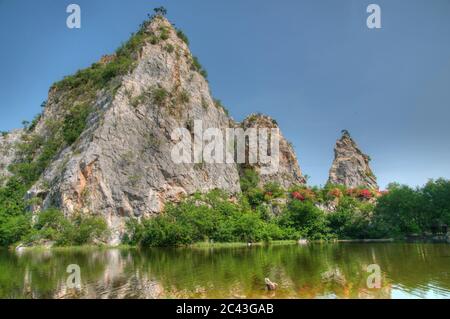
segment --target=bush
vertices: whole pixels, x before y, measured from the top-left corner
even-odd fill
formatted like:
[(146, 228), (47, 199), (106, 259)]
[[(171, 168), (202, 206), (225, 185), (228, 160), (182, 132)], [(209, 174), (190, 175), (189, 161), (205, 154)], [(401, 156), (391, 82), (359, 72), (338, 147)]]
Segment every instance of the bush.
[(164, 88), (160, 87), (156, 88), (155, 88), (153, 92), (153, 99), (154, 103), (158, 104), (158, 105), (162, 106), (166, 100), (166, 99), (169, 95), (169, 93)]
[(279, 183), (274, 182), (270, 182), (264, 185), (264, 190), (265, 194), (269, 199), (274, 198), (281, 198), (285, 197), (285, 192), (282, 188)]
[(63, 135), (65, 142), (69, 145), (73, 144), (78, 138), (85, 129), (87, 124), (87, 119), (91, 112), (91, 107), (87, 105), (83, 104), (82, 105), (78, 105), (71, 108), (68, 115), (65, 118), (63, 124)]
[(24, 215), (10, 216), (0, 215), (0, 246), (4, 247), (19, 242), (21, 238), (29, 233), (31, 229), (30, 222), (30, 218), (28, 215)]
[(169, 53), (175, 52), (174, 51), (174, 46), (172, 44), (168, 44), (165, 46), (165, 50)]
[(328, 238), (329, 229), (328, 229), (324, 213), (311, 202), (303, 202), (295, 200), (290, 202), (280, 221), (281, 225), (287, 228), (297, 229), (301, 234), (310, 239), (324, 239)]
[(240, 180), (240, 184), (241, 188), (244, 193), (251, 189), (258, 187), (260, 179), (258, 174), (255, 170), (251, 169), (245, 169), (241, 175)]
[(161, 27), (160, 30), (161, 31), (160, 35), (160, 39), (164, 41), (168, 39), (169, 37), (169, 29), (166, 27)]
[(177, 34), (178, 38), (179, 38), (189, 46), (190, 42), (189, 44), (189, 40), (188, 38), (182, 30), (178, 29), (177, 30)]
[(214, 104), (218, 109), (222, 109), (226, 115), (229, 115), (229, 112), (227, 108), (222, 104), (221, 100), (215, 99), (214, 100)]
[(195, 56), (193, 56), (192, 59), (192, 69), (196, 71), (202, 75), (206, 80), (208, 76), (208, 74), (207, 72), (200, 63), (198, 58)]
[(29, 234), (22, 239), (29, 243), (38, 243), (43, 240), (54, 241), (57, 246), (68, 246), (92, 244), (106, 241), (109, 234), (106, 222), (102, 217), (92, 216), (87, 216), (79, 214), (71, 218), (66, 218), (61, 211), (52, 208), (39, 213), (38, 218), (33, 228)]
[(373, 227), (371, 217), (374, 207), (374, 205), (363, 201), (359, 201), (350, 197), (345, 197), (340, 199), (339, 204), (337, 207), (336, 211), (327, 215), (328, 225), (334, 235), (342, 239), (350, 239), (355, 238), (359, 239), (370, 238), (374, 238), (379, 237)]

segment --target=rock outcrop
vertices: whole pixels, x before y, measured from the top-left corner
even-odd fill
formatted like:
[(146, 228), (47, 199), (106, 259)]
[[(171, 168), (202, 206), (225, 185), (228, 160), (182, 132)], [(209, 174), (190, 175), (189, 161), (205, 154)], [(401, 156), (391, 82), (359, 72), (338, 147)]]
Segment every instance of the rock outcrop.
[(328, 183), (344, 185), (350, 188), (361, 187), (365, 187), (373, 189), (378, 189), (376, 178), (369, 165), (370, 159), (367, 155), (362, 152), (345, 129), (341, 138), (336, 143), (334, 151), (335, 154), (333, 163), (329, 173)]
[[(255, 169), (257, 172), (261, 172), (261, 169), (266, 168), (268, 173), (264, 174), (260, 174), (260, 183), (263, 185), (269, 182), (274, 182), (279, 184), (286, 189), (293, 185), (304, 184), (306, 181), (302, 174), (300, 167), (299, 168), (297, 157), (293, 148), (292, 144), (287, 141), (282, 134), (276, 121), (272, 118), (266, 115), (260, 114), (252, 114), (243, 121), (242, 126), (245, 130), (252, 128), (258, 128), (275, 129), (277, 133), (278, 147), (278, 154), (271, 154), (271, 147), (274, 142), (270, 136), (267, 143), (268, 147), (268, 155), (278, 159), (277, 160), (262, 166), (261, 161), (256, 164), (251, 164), (247, 163), (245, 166)], [(275, 169), (273, 173), (270, 172), (270, 168), (271, 164)]]
[(17, 153), (17, 145), (21, 140), (22, 135), (24, 131), (20, 129), (18, 130), (14, 130), (10, 132), (0, 135), (0, 186), (2, 186), (5, 182), (11, 175), (8, 169), (9, 165), (10, 165), (15, 161)]
[[(196, 134), (195, 125), (200, 120), (203, 129), (216, 128), (222, 130), (237, 125), (211, 96), (208, 84), (203, 75), (196, 59), (192, 55), (186, 42), (165, 18), (158, 16), (143, 26), (144, 32), (149, 38), (134, 56), (133, 69), (126, 74), (108, 81), (108, 87), (102, 87), (90, 95), (76, 88), (79, 82), (73, 80), (66, 83), (64, 89), (54, 87), (50, 90), (45, 110), (33, 129), (32, 134), (46, 140), (53, 138), (55, 123), (66, 123), (70, 129), (71, 122), (65, 119), (72, 108), (83, 109), (86, 103), (91, 111), (87, 117), (87, 125), (73, 143), (60, 150), (40, 178), (28, 192), (27, 198), (41, 198), (41, 204), (34, 206), (35, 212), (52, 206), (62, 209), (67, 216), (78, 213), (104, 215), (112, 232), (110, 244), (118, 244), (125, 229), (126, 219), (150, 217), (161, 212), (167, 202), (179, 201), (183, 197), (198, 191), (203, 192), (218, 188), (226, 190), (231, 194), (240, 192), (240, 165), (231, 163), (174, 163), (171, 155), (175, 145), (190, 142), (173, 134), (175, 129), (185, 129), (191, 133), (193, 141)], [(285, 187), (304, 181), (293, 149), (285, 139), (281, 137), (279, 170), (266, 177), (262, 177), (264, 181), (277, 181)], [(256, 122), (246, 120), (241, 126), (248, 127), (257, 123), (274, 125), (274, 121), (267, 117), (258, 117)], [(107, 56), (96, 65), (107, 65), (115, 61), (115, 56)], [(84, 99), (73, 99), (79, 95)]]

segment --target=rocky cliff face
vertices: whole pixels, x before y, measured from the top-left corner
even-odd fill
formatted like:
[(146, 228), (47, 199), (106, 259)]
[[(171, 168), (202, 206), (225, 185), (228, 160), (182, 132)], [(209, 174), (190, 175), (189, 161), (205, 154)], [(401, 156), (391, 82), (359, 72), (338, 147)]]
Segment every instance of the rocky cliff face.
[[(56, 86), (50, 90), (46, 109), (33, 129), (32, 135), (44, 140), (52, 140), (59, 123), (63, 123), (67, 129), (61, 133), (66, 140), (71, 140), (72, 123), (86, 110), (90, 110), (85, 120), (87, 125), (71, 144), (60, 150), (28, 193), (27, 198), (39, 198), (41, 203), (34, 207), (35, 212), (50, 207), (59, 207), (68, 216), (75, 213), (100, 214), (105, 217), (112, 231), (111, 244), (119, 243), (127, 218), (149, 217), (162, 211), (166, 202), (176, 201), (184, 196), (198, 191), (205, 192), (217, 188), (224, 189), (231, 193), (240, 193), (239, 173), (240, 168), (238, 164), (174, 163), (171, 153), (175, 145), (180, 144), (180, 138), (173, 135), (174, 128), (187, 129), (195, 137), (195, 123), (201, 120), (203, 130), (210, 128), (225, 129), (236, 124), (212, 97), (201, 68), (183, 39), (165, 18), (157, 17), (143, 26), (143, 44), (140, 48), (133, 42), (130, 46), (139, 48), (133, 55), (132, 70), (121, 77), (115, 77), (91, 93), (79, 88), (81, 84), (94, 86), (99, 83), (86, 78), (82, 72), (74, 79), (66, 80), (63, 88)], [(294, 152), (285, 139), (281, 138), (281, 154), (280, 169), (264, 180), (278, 181), (285, 186), (303, 181)], [(104, 58), (90, 69), (93, 75), (98, 68), (107, 66), (118, 59), (118, 55)], [(247, 120), (242, 126), (255, 125)], [(268, 118), (262, 117), (262, 121), (273, 123)], [(181, 144), (190, 142), (182, 139)]]
[[(277, 131), (276, 136), (278, 143), (278, 154), (271, 154), (270, 147), (268, 149), (268, 153), (270, 156), (275, 155), (278, 159), (274, 162), (265, 165), (257, 164), (247, 164), (246, 166), (254, 169), (259, 173), (266, 166), (267, 170), (267, 174), (260, 174), (260, 182), (263, 185), (269, 182), (274, 182), (279, 184), (286, 189), (293, 185), (306, 183), (305, 179), (302, 175), (295, 152), (292, 145), (286, 140), (282, 134), (276, 121), (267, 115), (259, 114), (252, 114), (243, 121), (242, 126), (245, 130), (252, 128), (261, 128), (274, 129)], [(274, 145), (272, 141), (271, 134), (269, 134), (267, 145), (271, 146)], [(278, 169), (273, 173), (270, 172), (270, 166), (272, 165)]]
[(359, 187), (365, 187), (374, 189), (378, 189), (376, 179), (369, 165), (370, 158), (360, 150), (356, 143), (353, 140), (348, 132), (344, 130), (341, 139), (338, 140), (334, 149), (335, 155), (334, 161), (330, 170), (329, 175), (328, 183), (345, 185), (350, 188)]
[(7, 167), (12, 164), (16, 158), (17, 152), (17, 145), (21, 140), (23, 132), (22, 130), (14, 130), (14, 131), (0, 135), (0, 186), (4, 185), (5, 182), (10, 175), (11, 175)]

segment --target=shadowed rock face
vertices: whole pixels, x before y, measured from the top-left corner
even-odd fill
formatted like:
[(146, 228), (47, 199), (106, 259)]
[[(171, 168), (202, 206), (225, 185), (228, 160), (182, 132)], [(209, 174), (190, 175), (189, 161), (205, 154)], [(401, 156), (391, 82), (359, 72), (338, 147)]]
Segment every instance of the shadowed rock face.
[[(287, 189), (293, 185), (303, 184), (306, 182), (304, 177), (302, 175), (295, 152), (292, 145), (285, 139), (280, 130), (276, 121), (270, 117), (262, 114), (252, 114), (243, 121), (242, 126), (246, 131), (249, 128), (256, 128), (277, 129), (277, 137), (279, 142), (278, 149), (279, 149), (277, 162), (272, 164), (277, 165), (277, 172), (265, 174), (260, 174), (260, 183), (263, 185), (269, 182), (275, 182)], [(270, 166), (270, 164), (265, 165), (253, 164), (255, 165), (247, 164), (246, 167), (255, 169), (257, 172), (261, 172), (261, 166)], [(271, 140), (267, 141), (268, 149), (268, 153), (269, 153), (273, 142)], [(275, 154), (268, 154), (271, 156), (275, 156)], [(260, 144), (262, 139), (260, 137)]]
[[(28, 198), (40, 197), (43, 202), (32, 209), (37, 211), (51, 207), (58, 207), (68, 216), (77, 213), (104, 215), (112, 232), (110, 244), (118, 244), (124, 232), (127, 219), (149, 217), (162, 212), (166, 203), (179, 201), (182, 197), (198, 191), (205, 192), (218, 188), (233, 194), (241, 192), (239, 177), (240, 166), (236, 164), (174, 164), (170, 153), (179, 140), (173, 139), (172, 134), (175, 128), (184, 128), (192, 132), (193, 123), (200, 119), (203, 124), (203, 131), (209, 128), (217, 128), (221, 130), (238, 125), (214, 102), (207, 82), (195, 66), (193, 57), (186, 43), (177, 36), (177, 32), (165, 18), (160, 17), (151, 21), (145, 28), (149, 34), (159, 35), (164, 29), (165, 39), (158, 42), (147, 41), (137, 54), (134, 69), (126, 75), (113, 79), (115, 89), (101, 89), (96, 92), (92, 105), (93, 112), (89, 115), (87, 127), (73, 144), (61, 150), (27, 194)], [(50, 136), (49, 123), (64, 119), (69, 97), (74, 95), (70, 88), (63, 90), (53, 87), (50, 91), (44, 112), (31, 133), (42, 136)], [(280, 143), (281, 155), (280, 171), (271, 175), (268, 180), (275, 180), (286, 186), (303, 180), (294, 152), (283, 137)], [(99, 63), (105, 65), (114, 60), (114, 56), (102, 59)]]
[(376, 179), (369, 165), (370, 158), (360, 150), (347, 131), (343, 131), (341, 139), (337, 141), (334, 151), (335, 153), (335, 157), (331, 169), (330, 168), (328, 183), (344, 185), (350, 188), (359, 187), (365, 187), (374, 189), (378, 189)]

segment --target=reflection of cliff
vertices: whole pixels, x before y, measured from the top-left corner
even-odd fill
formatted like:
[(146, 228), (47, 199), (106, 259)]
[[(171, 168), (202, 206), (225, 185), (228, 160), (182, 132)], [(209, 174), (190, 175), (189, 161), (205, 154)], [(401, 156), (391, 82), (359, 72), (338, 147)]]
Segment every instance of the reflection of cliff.
[(67, 287), (64, 282), (56, 292), (54, 298), (75, 298), (104, 299), (115, 299), (134, 298), (155, 299), (161, 297), (162, 287), (155, 281), (149, 279), (147, 274), (139, 271), (130, 274), (125, 272), (125, 269), (132, 260), (129, 252), (122, 253), (119, 249), (112, 249), (110, 250), (93, 252), (93, 259), (101, 259), (105, 265), (103, 272), (97, 279), (89, 280), (91, 279), (83, 280), (82, 287), (80, 290)]

